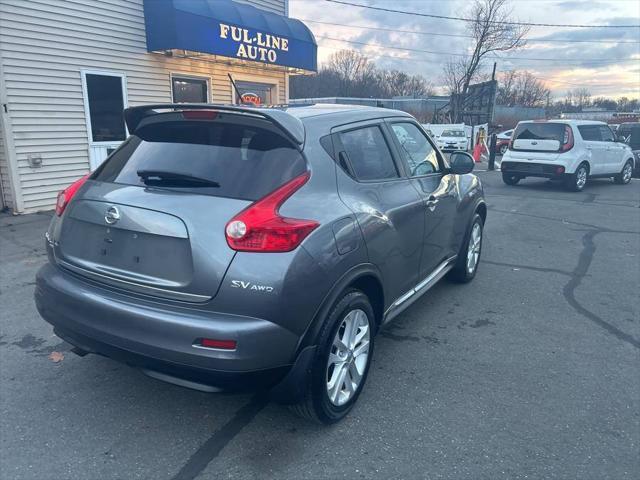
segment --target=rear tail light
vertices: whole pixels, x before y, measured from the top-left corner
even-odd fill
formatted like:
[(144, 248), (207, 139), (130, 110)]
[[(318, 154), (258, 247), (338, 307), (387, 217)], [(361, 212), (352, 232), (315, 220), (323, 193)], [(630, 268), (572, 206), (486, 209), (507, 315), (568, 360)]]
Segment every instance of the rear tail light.
[(571, 127), (567, 125), (565, 127), (562, 145), (561, 144), (560, 150), (561, 152), (565, 152), (573, 148), (574, 144), (574, 139)]
[(236, 251), (259, 252), (287, 252), (294, 249), (320, 224), (316, 221), (283, 217), (279, 215), (278, 209), (290, 196), (307, 182), (310, 176), (308, 172), (293, 179), (266, 196), (252, 204), (229, 221), (226, 226), (225, 232), (228, 245)]
[(83, 185), (90, 175), (89, 173), (82, 177), (65, 189), (59, 192), (57, 198), (55, 212), (57, 216), (61, 216), (69, 203), (80, 188)]

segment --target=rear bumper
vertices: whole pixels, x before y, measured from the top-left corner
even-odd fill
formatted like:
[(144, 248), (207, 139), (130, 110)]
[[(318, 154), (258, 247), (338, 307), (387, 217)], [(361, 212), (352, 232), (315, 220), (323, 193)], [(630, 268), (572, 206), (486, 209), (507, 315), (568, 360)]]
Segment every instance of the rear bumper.
[[(52, 325), (59, 336), (83, 351), (100, 354), (140, 368), (156, 378), (194, 388), (210, 386), (225, 390), (256, 390), (274, 385), (285, 376), (295, 362), (299, 337), (286, 329), (269, 321), (147, 301), (117, 293), (80, 278), (49, 263), (40, 269), (36, 277), (35, 302), (41, 316)], [(234, 351), (210, 349), (194, 346), (195, 340), (203, 338), (236, 340), (237, 347)]]
[(500, 166), (501, 172), (516, 175), (523, 177), (531, 177), (554, 178), (560, 179), (566, 177), (566, 170), (563, 165), (553, 164), (547, 164), (532, 162), (524, 162), (502, 161)]

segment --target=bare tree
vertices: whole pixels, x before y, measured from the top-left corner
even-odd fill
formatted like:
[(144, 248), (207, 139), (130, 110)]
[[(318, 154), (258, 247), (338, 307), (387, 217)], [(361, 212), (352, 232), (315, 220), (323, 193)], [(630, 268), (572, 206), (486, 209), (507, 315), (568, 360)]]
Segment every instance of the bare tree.
[(376, 72), (375, 64), (370, 61), (366, 56), (354, 50), (341, 50), (332, 54), (329, 58), (326, 65), (326, 69), (333, 71), (337, 74), (340, 80), (342, 95), (347, 96), (352, 96), (357, 93), (357, 90), (361, 90), (375, 82)]
[(550, 92), (546, 85), (529, 72), (525, 71), (520, 72), (513, 70), (504, 73), (499, 79), (499, 83), (496, 101), (497, 104), (511, 106), (517, 105), (531, 107), (541, 107), (546, 105)]
[(396, 70), (378, 69), (376, 65), (365, 56), (356, 51), (350, 50), (341, 50), (332, 55), (315, 76), (296, 76), (290, 78), (290, 92), (291, 98), (306, 98), (340, 96), (348, 96), (364, 98), (385, 98), (395, 96), (409, 96), (416, 97), (433, 95), (434, 89), (433, 84), (429, 82), (421, 75), (412, 75)]
[(585, 107), (589, 106), (591, 97), (590, 91), (587, 88), (581, 87), (573, 90), (572, 95), (575, 102), (575, 105), (581, 109)]
[(396, 96), (419, 97), (433, 95), (434, 91), (433, 85), (420, 75), (410, 75), (404, 72), (397, 70), (381, 70), (380, 79), (382, 86), (386, 92), (386, 96)]
[[(470, 17), (474, 20), (469, 23), (469, 29), (474, 41), (473, 52), (467, 57), (449, 61), (445, 66), (444, 74), (445, 80), (451, 94), (466, 94), (472, 81), (476, 80), (481, 71), (483, 61), (489, 54), (497, 52), (504, 52), (520, 48), (526, 44), (525, 37), (530, 29), (525, 26), (508, 23), (512, 17), (512, 11), (507, 0), (475, 0), (471, 8)], [(452, 101), (455, 121), (459, 121), (461, 114), (461, 106)]]

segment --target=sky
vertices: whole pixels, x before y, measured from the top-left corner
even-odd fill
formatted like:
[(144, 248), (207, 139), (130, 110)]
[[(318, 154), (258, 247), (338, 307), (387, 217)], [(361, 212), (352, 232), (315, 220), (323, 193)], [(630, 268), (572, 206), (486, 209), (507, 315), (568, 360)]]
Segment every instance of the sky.
[[(315, 35), (318, 45), (318, 60), (321, 64), (335, 51), (346, 48), (358, 50), (366, 55), (380, 67), (397, 69), (424, 76), (444, 93), (442, 74), (443, 66), (454, 54), (468, 54), (472, 48), (472, 39), (457, 35), (468, 35), (468, 22), (421, 17), (335, 4), (320, 0), (289, 0), (289, 16), (303, 20)], [(497, 71), (527, 70), (547, 85), (555, 99), (565, 97), (567, 90), (584, 87), (590, 91), (593, 97), (604, 96), (614, 98), (624, 97), (640, 98), (640, 28), (600, 28), (532, 27), (527, 36), (527, 45), (517, 51), (499, 55)], [(615, 25), (640, 25), (640, 0), (511, 0), (512, 18), (517, 21), (552, 24)], [(351, 2), (398, 10), (459, 17), (467, 16), (471, 4), (470, 0), (346, 0)], [(427, 50), (436, 53), (425, 53), (391, 48)], [(492, 61), (486, 61), (487, 69), (491, 69)], [(377, 28), (382, 30), (364, 29), (356, 26)], [(344, 40), (369, 44), (348, 43)]]

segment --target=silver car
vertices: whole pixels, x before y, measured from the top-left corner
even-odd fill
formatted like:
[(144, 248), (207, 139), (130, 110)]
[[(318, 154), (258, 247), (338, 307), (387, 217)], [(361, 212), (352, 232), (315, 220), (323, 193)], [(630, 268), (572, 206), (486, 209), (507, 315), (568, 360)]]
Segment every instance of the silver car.
[(361, 393), (371, 363), (376, 333), (445, 275), (465, 283), (475, 278), (487, 211), (480, 181), (471, 172), (474, 163), (468, 153), (455, 153), (447, 161), (414, 118), (403, 112), (384, 109), (319, 105), (284, 109), (182, 104), (134, 107), (124, 111), (130, 137), (96, 170), (60, 193), (55, 214), (45, 237), (49, 261), (38, 273), (35, 300), (40, 314), (79, 354), (96, 353), (133, 365), (157, 379), (204, 391), (268, 389), (275, 400), (292, 405), (296, 412), (322, 423), (333, 423), (345, 416)]

